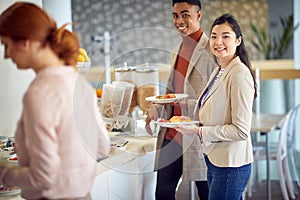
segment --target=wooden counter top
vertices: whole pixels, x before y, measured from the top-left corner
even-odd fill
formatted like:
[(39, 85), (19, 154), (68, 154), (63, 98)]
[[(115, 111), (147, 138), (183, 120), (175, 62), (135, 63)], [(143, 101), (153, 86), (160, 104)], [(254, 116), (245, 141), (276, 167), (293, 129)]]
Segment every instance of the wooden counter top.
[[(280, 79), (284, 79), (284, 80), (300, 78), (300, 69), (296, 69), (295, 70), (294, 61), (290, 59), (283, 60), (269, 60), (251, 61), (253, 69), (259, 69), (260, 73), (260, 80)], [(105, 71), (104, 67), (92, 67), (87, 71), (82, 73), (84, 74), (84, 75), (87, 79), (88, 80), (92, 82), (105, 82)], [(169, 75), (170, 70), (170, 66), (167, 64), (155, 64), (158, 66), (159, 72), (159, 80), (163, 82), (167, 81), (167, 79)], [(111, 72), (111, 81), (115, 80), (114, 73), (114, 66), (109, 69)]]
[(282, 69), (280, 70), (264, 70), (260, 71), (260, 80), (265, 80), (278, 79), (287, 80), (300, 78), (300, 69)]
[(295, 69), (295, 65), (293, 60), (265, 60), (261, 61), (253, 61), (251, 66), (255, 69), (259, 69), (260, 76), (260, 80), (280, 79), (287, 80), (300, 78), (300, 69)]

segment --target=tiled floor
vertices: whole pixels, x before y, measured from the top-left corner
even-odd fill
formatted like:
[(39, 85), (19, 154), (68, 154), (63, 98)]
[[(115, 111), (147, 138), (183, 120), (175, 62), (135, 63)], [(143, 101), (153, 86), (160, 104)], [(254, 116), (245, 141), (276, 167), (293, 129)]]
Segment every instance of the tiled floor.
[[(250, 197), (246, 197), (247, 200), (266, 200), (266, 186), (264, 181), (263, 181), (259, 183), (252, 189), (254, 189), (251, 199)], [(190, 199), (189, 184), (189, 182), (182, 182), (178, 188), (178, 190), (176, 196), (176, 200), (186, 200)], [(271, 184), (272, 192), (272, 200), (283, 200), (283, 195), (282, 197), (281, 189), (279, 183), (279, 181), (272, 181), (272, 186)], [(295, 188), (298, 189), (298, 193), (296, 196), (296, 200), (300, 200), (300, 188), (298, 188), (295, 182)], [(300, 176), (300, 160), (296, 159), (296, 165)], [(300, 156), (300, 152), (296, 152), (295, 158), (299, 158)], [(198, 196), (197, 195), (195, 191), (195, 200), (199, 200)], [(196, 191), (196, 186), (195, 189)]]
[[(250, 199), (250, 197), (246, 198), (248, 200), (262, 200), (267, 199), (266, 196), (266, 187), (265, 182), (260, 182), (262, 183), (257, 184), (255, 188), (254, 189), (253, 195)], [(278, 181), (273, 181), (271, 182), (272, 194), (272, 200), (283, 200), (283, 198), (280, 186)], [(298, 193), (296, 196), (296, 200), (300, 200), (299, 189), (298, 187)], [(295, 187), (297, 187), (296, 184), (295, 185), (294, 183)]]
[[(246, 197), (247, 200), (263, 200), (267, 199), (266, 196), (265, 190), (266, 188), (265, 182), (262, 182), (255, 186), (251, 199), (250, 197)], [(189, 183), (187, 182), (182, 182), (178, 189), (176, 197), (176, 200), (186, 200), (190, 199), (189, 188)], [(280, 186), (278, 181), (272, 181), (272, 186), (271, 184), (272, 192), (272, 200), (283, 200), (283, 195), (282, 197)], [(299, 193), (296, 197), (296, 200), (300, 200), (300, 195)], [(195, 196), (195, 200), (199, 200), (199, 199), (196, 193)]]
[[(186, 200), (190, 199), (190, 191), (189, 182), (187, 182), (183, 181), (178, 188), (178, 190), (176, 194), (176, 200)], [(198, 195), (197, 197), (196, 191), (195, 191), (195, 200), (199, 200)], [(195, 190), (196, 190), (197, 190), (196, 187), (195, 185)]]

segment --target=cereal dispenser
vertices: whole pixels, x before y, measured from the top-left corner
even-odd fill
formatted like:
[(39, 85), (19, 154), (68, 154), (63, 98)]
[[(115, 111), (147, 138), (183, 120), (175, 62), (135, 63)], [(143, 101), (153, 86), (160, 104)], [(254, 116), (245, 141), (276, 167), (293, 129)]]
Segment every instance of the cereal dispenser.
[(147, 62), (147, 64), (139, 66), (136, 67), (136, 75), (137, 95), (137, 100), (139, 108), (145, 113), (147, 111), (151, 104), (151, 102), (145, 100), (146, 97), (158, 95), (159, 93), (159, 78), (158, 67), (156, 66), (150, 66)]
[(134, 85), (134, 89), (132, 97), (131, 104), (129, 110), (130, 114), (137, 105), (136, 92), (136, 74), (135, 67), (131, 66), (128, 66), (126, 62), (125, 61), (124, 66), (116, 67), (114, 70), (115, 80), (118, 81), (122, 81), (131, 83)]
[(125, 89), (112, 84), (104, 84), (103, 87), (103, 92), (101, 101), (100, 105), (100, 109), (104, 120), (106, 121), (108, 130), (113, 130), (114, 120), (119, 114), (120, 113), (123, 101)]
[(116, 82), (117, 81), (124, 81), (129, 82), (135, 84), (135, 67), (131, 66), (128, 66), (126, 62), (125, 61), (124, 66), (119, 66), (114, 68), (114, 73)]

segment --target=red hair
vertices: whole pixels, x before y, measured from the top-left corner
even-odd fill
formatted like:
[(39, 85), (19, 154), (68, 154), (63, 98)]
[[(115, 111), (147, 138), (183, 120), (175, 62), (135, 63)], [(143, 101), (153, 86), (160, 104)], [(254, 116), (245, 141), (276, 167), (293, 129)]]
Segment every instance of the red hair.
[(76, 66), (77, 57), (79, 52), (79, 42), (77, 36), (73, 33), (65, 29), (67, 23), (58, 29), (56, 23), (43, 9), (36, 5), (32, 3), (24, 2), (17, 2), (5, 10), (0, 16), (0, 35), (9, 37), (16, 41), (21, 40), (25, 40), (27, 39), (32, 40), (39, 41), (45, 45), (49, 44), (52, 50), (56, 53), (58, 57), (64, 61), (66, 65)]

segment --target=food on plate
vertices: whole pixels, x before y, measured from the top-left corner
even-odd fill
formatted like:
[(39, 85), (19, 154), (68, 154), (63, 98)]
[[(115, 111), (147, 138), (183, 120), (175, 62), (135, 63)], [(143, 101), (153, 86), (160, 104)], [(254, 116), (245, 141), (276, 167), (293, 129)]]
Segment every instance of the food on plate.
[(170, 122), (191, 122), (192, 121), (190, 117), (184, 116), (173, 116), (170, 120)]
[(20, 188), (16, 187), (6, 187), (8, 186), (1, 185), (0, 188), (0, 193), (4, 192), (15, 191), (16, 190), (20, 190)]
[(18, 156), (16, 156), (15, 157), (7, 158), (9, 159), (7, 160), (16, 161), (18, 160)]
[(156, 99), (165, 99), (176, 98), (176, 95), (172, 93), (170, 93), (168, 94), (156, 96)]
[(4, 149), (5, 148), (5, 144), (1, 141), (0, 142), (0, 149)]
[(164, 122), (169, 123), (170, 123), (170, 121), (165, 119), (160, 119), (159, 122), (161, 122), (166, 123)]
[(174, 116), (168, 120), (164, 119), (159, 120), (159, 122), (176, 123), (174, 122), (190, 122), (192, 121), (190, 117), (184, 116)]

